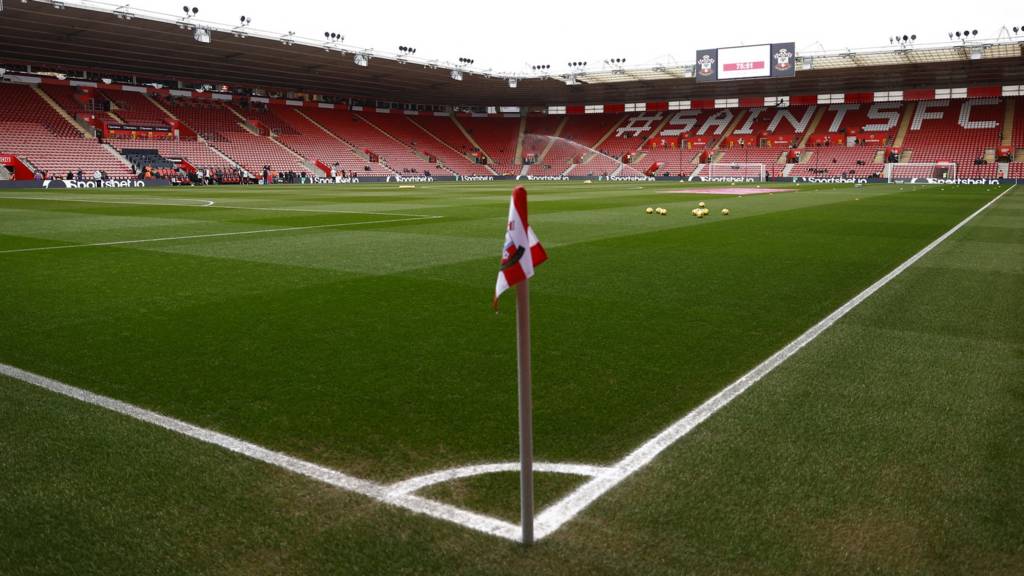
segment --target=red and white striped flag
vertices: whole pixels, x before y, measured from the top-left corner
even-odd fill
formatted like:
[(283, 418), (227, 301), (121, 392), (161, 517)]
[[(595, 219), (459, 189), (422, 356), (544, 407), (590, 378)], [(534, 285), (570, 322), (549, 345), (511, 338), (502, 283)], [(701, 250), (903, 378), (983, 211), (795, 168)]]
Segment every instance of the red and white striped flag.
[(514, 189), (510, 203), (508, 223), (502, 255), (500, 270), (497, 279), (493, 304), (496, 310), (499, 296), (509, 288), (533, 276), (535, 267), (547, 260), (547, 255), (528, 223), (527, 206), (527, 194), (524, 187), (519, 186)]

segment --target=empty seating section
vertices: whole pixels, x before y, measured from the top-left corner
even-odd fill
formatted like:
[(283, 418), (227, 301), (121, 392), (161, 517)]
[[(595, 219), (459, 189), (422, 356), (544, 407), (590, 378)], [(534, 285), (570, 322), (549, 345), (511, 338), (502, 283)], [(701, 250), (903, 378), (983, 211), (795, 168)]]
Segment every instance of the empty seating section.
[[(530, 167), (529, 174), (538, 175), (559, 175), (566, 174), (581, 175), (610, 173), (619, 167), (620, 162), (597, 154), (595, 147), (606, 134), (622, 120), (622, 114), (599, 115), (578, 115), (567, 116), (562, 131), (538, 163)], [(576, 165), (582, 162), (587, 162), (587, 167)]]
[(880, 137), (881, 141), (877, 146), (882, 147), (891, 145), (899, 127), (899, 119), (903, 112), (903, 103), (890, 103), (868, 104), (837, 105), (828, 106), (813, 135), (821, 135), (849, 133), (854, 134), (869, 134)]
[[(188, 99), (167, 99), (163, 105), (189, 127), (208, 140), (210, 144), (228, 156), (250, 173), (256, 175), (262, 173), (263, 166), (269, 166), (271, 171), (280, 172), (292, 171), (310, 173), (311, 169), (302, 163), (300, 159), (277, 143), (266, 137), (254, 134), (242, 127), (240, 118), (221, 104), (217, 102), (192, 101)], [(195, 166), (200, 169), (208, 166)]]
[(234, 168), (234, 164), (229, 160), (218, 154), (205, 143), (194, 140), (180, 140), (182, 141), (153, 139), (144, 142), (127, 140), (123, 141), (112, 141), (118, 149), (144, 148), (157, 149), (162, 157), (174, 160), (184, 160), (196, 168), (221, 169), (225, 170)]
[(486, 117), (457, 116), (457, 120), (484, 151), (493, 162), (493, 168), (500, 174), (506, 174), (518, 173), (517, 164), (515, 153), (519, 136), (521, 118), (499, 117)]
[(368, 149), (379, 156), (382, 163), (401, 175), (402, 173), (420, 175), (451, 175), (451, 172), (429, 161), (424, 154), (413, 149), (382, 131), (378, 124), (387, 122), (391, 114), (380, 114), (373, 112), (361, 112), (355, 113), (340, 111), (340, 115), (350, 115), (348, 136), (355, 140), (356, 145)]
[[(525, 162), (533, 162), (540, 159), (548, 145), (554, 141), (553, 136), (558, 132), (558, 128), (567, 117), (563, 116), (527, 116), (521, 150), (522, 157), (518, 161)], [(544, 170), (543, 165), (529, 166), (529, 173), (536, 174), (542, 174)]]
[(491, 174), (485, 167), (472, 161), (460, 153), (453, 150), (416, 124), (405, 114), (375, 114), (372, 121), (375, 125), (414, 151), (426, 156), (435, 158), (450, 171), (462, 175), (487, 175)]
[(106, 111), (107, 104), (104, 97), (97, 91), (87, 93), (68, 86), (44, 85), (40, 89), (72, 117), (76, 118), (82, 115), (92, 114), (109, 121), (116, 121), (113, 117), (109, 116)]
[(108, 91), (102, 91), (105, 96), (114, 103), (116, 107), (114, 113), (128, 124), (147, 126), (161, 126), (165, 125), (166, 114), (151, 102), (145, 95), (136, 92), (112, 90)]
[(371, 168), (371, 171), (384, 173), (389, 175), (394, 174), (394, 170), (380, 162), (371, 162), (367, 157), (367, 151), (378, 154), (368, 146), (368, 142), (359, 138), (368, 130), (374, 130), (374, 127), (358, 120), (350, 112), (339, 110), (329, 110), (312, 108), (303, 110), (302, 113), (340, 138), (352, 148), (362, 163), (359, 168)]
[(633, 167), (645, 173), (653, 164), (660, 164), (654, 173), (661, 176), (666, 173), (673, 176), (679, 175), (688, 176), (696, 169), (698, 165), (695, 161), (702, 150), (688, 149), (685, 144), (681, 147), (673, 148), (659, 148), (643, 150), (643, 155), (634, 160)]
[[(583, 116), (579, 118), (596, 118), (601, 122), (592, 121), (580, 124), (568, 123), (563, 133), (569, 134), (574, 138), (579, 134), (580, 142), (584, 142), (589, 138), (593, 138), (593, 144), (587, 145), (596, 148), (598, 154), (591, 154), (584, 158), (584, 163), (574, 166), (568, 175), (581, 176), (591, 176), (610, 175), (618, 169), (633, 176), (644, 171), (640, 166), (623, 166), (623, 159), (637, 151), (646, 139), (650, 137), (664, 119), (664, 113), (642, 113), (628, 116), (624, 118), (620, 115)], [(607, 133), (608, 137), (601, 141)]]
[(881, 175), (884, 170), (884, 164), (876, 164), (875, 159), (879, 150), (878, 146), (843, 146), (831, 145), (803, 149), (802, 161), (791, 169), (788, 176), (811, 177), (870, 177), (876, 174)]
[(1024, 97), (1019, 97), (1010, 100), (1008, 105), (1015, 105), (1014, 123), (1012, 139), (1012, 146), (1015, 152), (1024, 148)]
[(388, 176), (394, 173), (377, 163), (372, 163), (356, 153), (351, 146), (325, 131), (304, 116), (298, 109), (272, 109), (282, 121), (287, 122), (293, 129), (295, 134), (282, 134), (278, 140), (308, 160), (321, 162), (336, 169), (339, 173), (343, 170), (346, 176), (351, 174), (357, 176)]
[(942, 101), (934, 102), (919, 102), (910, 128), (903, 142), (903, 149), (912, 151), (910, 163), (925, 163), (951, 161), (957, 163), (957, 174), (958, 178), (994, 177), (996, 167), (990, 164), (975, 165), (975, 161), (985, 156), (986, 150), (995, 148), (999, 145), (1001, 132), (999, 126), (1003, 123), (1004, 105), (1002, 99), (991, 99)]
[(118, 158), (94, 139), (86, 139), (37, 94), (30, 87), (6, 84), (0, 84), (0, 101), (3, 105), (3, 111), (0, 115), (0, 151), (14, 154), (27, 161), (36, 168), (54, 176), (81, 169), (90, 175), (97, 169), (106, 172), (109, 177), (116, 178), (129, 177), (133, 175), (130, 169)]
[(0, 102), (4, 106), (0, 116), (0, 121), (17, 122), (39, 125), (49, 131), (53, 136), (68, 137), (81, 137), (81, 132), (69, 123), (28, 86), (9, 84), (0, 84)]
[(281, 118), (284, 114), (284, 110), (277, 110), (278, 107), (268, 107), (253, 103), (246, 105), (241, 105), (229, 103), (224, 105), (231, 108), (237, 112), (247, 120), (256, 120), (262, 123), (276, 135), (298, 135), (299, 133), (292, 125)]
[[(994, 178), (1000, 174), (998, 164), (986, 162), (1008, 137), (1014, 157), (1024, 153), (1024, 98), (990, 98), (904, 103), (846, 104), (776, 108), (568, 115), (532, 115), (527, 118), (471, 115), (416, 115), (241, 103), (156, 96), (165, 108), (207, 141), (150, 140), (112, 140), (116, 148), (150, 147), (166, 158), (184, 160), (197, 168), (230, 169), (236, 164), (255, 176), (268, 164), (272, 171), (314, 172), (313, 164), (318, 162), (356, 176), (520, 174), (527, 160), (526, 173), (538, 176), (585, 176), (653, 174), (687, 177), (697, 171), (702, 151), (712, 152), (714, 164), (765, 164), (768, 176), (825, 177), (871, 177), (885, 172), (880, 153), (893, 144), (902, 126), (907, 128), (902, 141), (905, 163), (955, 162), (960, 178)], [(83, 134), (31, 86), (0, 83), (0, 152), (13, 152), (41, 170), (52, 172), (105, 170), (113, 178), (133, 175), (117, 154)], [(144, 94), (134, 91), (44, 85), (37, 88), (69, 115), (107, 109), (128, 124), (164, 125), (172, 118)], [(802, 161), (786, 168), (785, 155), (807, 136), (800, 128), (813, 132), (802, 149)], [(1014, 161), (1009, 165), (1009, 177), (1024, 178), (1024, 163)], [(271, 129), (273, 137), (256, 134), (245, 126), (247, 121)], [(491, 160), (490, 167), (476, 162), (474, 155), (483, 153)], [(515, 158), (522, 125), (522, 158)], [(1012, 106), (1013, 126), (1003, 125)], [(860, 140), (871, 135), (870, 145)]]

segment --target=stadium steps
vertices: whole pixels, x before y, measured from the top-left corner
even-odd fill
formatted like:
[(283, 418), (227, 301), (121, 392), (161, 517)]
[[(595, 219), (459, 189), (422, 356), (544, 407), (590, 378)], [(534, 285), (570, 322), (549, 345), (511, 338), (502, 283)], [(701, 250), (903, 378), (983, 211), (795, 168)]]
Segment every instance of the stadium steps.
[(72, 117), (47, 94), (37, 85), (31, 85), (31, 89), (51, 107), (63, 118), (80, 132), (85, 138), (90, 139), (95, 138), (94, 134), (89, 133), (76, 119)]
[(523, 156), (523, 140), (524, 140), (527, 122), (527, 114), (523, 113), (521, 117), (514, 158), (514, 163), (521, 163)]
[(904, 150), (900, 155), (899, 159), (899, 163), (910, 163), (912, 160), (913, 150)]
[(876, 152), (873, 162), (875, 164), (886, 164), (885, 153), (885, 149), (881, 149)]
[(792, 171), (797, 165), (795, 164), (788, 164), (783, 168), (782, 175), (784, 177), (788, 177)]
[(806, 148), (808, 140), (815, 134), (820, 123), (827, 111), (828, 106), (819, 106), (808, 128), (805, 132), (797, 147), (801, 149)]
[(916, 108), (916, 102), (908, 102), (904, 108), (900, 124), (895, 138), (893, 142), (892, 146), (898, 148), (903, 146), (903, 143), (909, 131)]
[(990, 164), (995, 163), (996, 159), (996, 150), (993, 148), (986, 148), (984, 152), (983, 158), (986, 163)]
[(569, 116), (565, 115), (554, 132), (534, 164), (542, 164), (556, 141), (560, 136), (564, 128), (568, 121)]
[(1015, 162), (1019, 163), (1024, 162), (1024, 148), (1018, 148), (1016, 151), (1014, 161)]
[[(448, 116), (458, 129), (472, 146), (475, 149), (480, 151), (488, 161), (488, 169), (493, 173), (495, 172), (490, 168), (490, 164), (494, 161), (492, 159), (485, 149), (481, 147), (477, 141), (473, 137), (458, 120), (454, 113)], [(431, 133), (418, 123), (414, 121), (412, 122), (429, 134)], [(441, 139), (431, 134), (436, 139), (441, 142)], [(453, 150), (456, 150), (450, 146), (447, 146)]]
[(1012, 98), (1005, 99), (1005, 106), (1004, 119), (1002, 124), (1003, 130), (1000, 146), (1012, 146), (1013, 140), (1015, 121), (1015, 115), (1017, 104), (1016, 99)]
[(690, 178), (694, 178), (698, 176), (703, 171), (707, 164), (699, 163), (689, 175)]
[[(448, 143), (434, 134), (424, 126), (415, 120), (414, 116), (406, 116), (406, 120), (407, 120), (437, 142), (461, 157), (466, 158), (463, 154)], [(477, 149), (480, 149), (479, 145), (467, 134), (463, 133), (467, 137), (471, 145)], [(491, 174), (496, 176), (497, 174), (489, 165), (483, 165)], [(490, 160), (491, 159), (487, 158), (489, 164)]]

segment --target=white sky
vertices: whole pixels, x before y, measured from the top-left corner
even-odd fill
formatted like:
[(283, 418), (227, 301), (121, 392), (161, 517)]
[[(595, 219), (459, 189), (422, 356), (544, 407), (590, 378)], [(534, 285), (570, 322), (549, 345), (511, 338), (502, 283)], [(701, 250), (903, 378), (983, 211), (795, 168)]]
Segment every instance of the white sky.
[(569, 2), (526, 0), (506, 3), (435, 0), (415, 2), (392, 0), (369, 2), (290, 0), (285, 2), (226, 0), (129, 0), (132, 7), (178, 15), (184, 4), (199, 6), (201, 19), (223, 24), (235, 24), (243, 13), (252, 19), (252, 28), (280, 33), (294, 30), (302, 37), (321, 38), (326, 30), (346, 35), (346, 44), (395, 53), (399, 44), (417, 48), (417, 57), (453, 62), (460, 57), (474, 58), (476, 68), (505, 72), (521, 72), (530, 64), (550, 64), (553, 70), (564, 70), (568, 61), (585, 61), (598, 69), (605, 58), (627, 57), (627, 66), (676, 62), (693, 63), (695, 49), (795, 40), (799, 52), (888, 46), (890, 35), (917, 34), (919, 44), (947, 41), (949, 30), (979, 29), (979, 37), (994, 38), (1002, 26), (1024, 25), (1024, 10), (1008, 11), (994, 5), (968, 13), (962, 1), (902, 2), (891, 0), (858, 0), (854, 2), (777, 2), (746, 0), (700, 3), (677, 0), (646, 0), (631, 11), (629, 2)]

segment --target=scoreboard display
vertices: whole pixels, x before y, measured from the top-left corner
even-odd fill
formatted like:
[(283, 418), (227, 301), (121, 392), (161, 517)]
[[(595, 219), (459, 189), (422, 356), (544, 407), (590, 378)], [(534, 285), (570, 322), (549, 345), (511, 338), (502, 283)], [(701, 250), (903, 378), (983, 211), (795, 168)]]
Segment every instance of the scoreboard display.
[(793, 77), (795, 73), (795, 42), (700, 50), (697, 51), (695, 77), (698, 82), (708, 82), (760, 78), (776, 78)]

